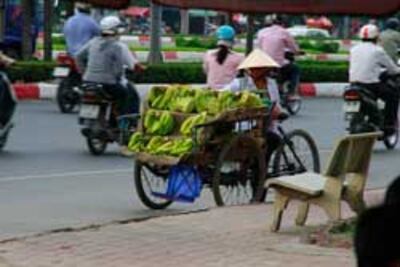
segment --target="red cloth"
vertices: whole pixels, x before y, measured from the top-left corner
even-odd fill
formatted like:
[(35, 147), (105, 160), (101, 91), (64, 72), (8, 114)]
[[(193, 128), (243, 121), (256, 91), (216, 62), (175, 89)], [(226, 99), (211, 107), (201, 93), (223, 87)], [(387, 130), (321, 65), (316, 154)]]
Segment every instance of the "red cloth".
[(202, 8), (220, 10), (231, 12), (248, 13), (258, 13), (262, 12), (271, 13), (314, 14), (350, 14), (381, 15), (389, 13), (393, 13), (400, 9), (400, 0), (334, 0), (278, 0), (215, 0), (211, 1), (199, 0), (152, 0), (159, 4), (174, 6), (185, 8)]

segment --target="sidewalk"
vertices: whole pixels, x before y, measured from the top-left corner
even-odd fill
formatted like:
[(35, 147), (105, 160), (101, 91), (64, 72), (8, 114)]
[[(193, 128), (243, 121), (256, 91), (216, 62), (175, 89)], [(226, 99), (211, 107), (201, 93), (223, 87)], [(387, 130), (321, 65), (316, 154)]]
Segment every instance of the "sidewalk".
[[(269, 228), (272, 218), (272, 205), (260, 205), (236, 207), (218, 208), (196, 213), (150, 219), (146, 221), (116, 224), (73, 231), (55, 233), (0, 243), (0, 267), (38, 267), (63, 266), (68, 267), (83, 266), (117, 266), (154, 267), (199, 266), (203, 267), (224, 266), (235, 267), (260, 266), (309, 267), (313, 266), (330, 267), (346, 267), (355, 266), (352, 250), (323, 248), (300, 243), (300, 237), (308, 228), (295, 227), (293, 223), (297, 204), (293, 201), (284, 215), (282, 229), (279, 233), (269, 233)], [(317, 225), (326, 222), (326, 218), (322, 210), (312, 207), (307, 225)], [(381, 201), (383, 194), (381, 190), (366, 192), (367, 202), (373, 205)], [(345, 204), (342, 217), (353, 216)]]

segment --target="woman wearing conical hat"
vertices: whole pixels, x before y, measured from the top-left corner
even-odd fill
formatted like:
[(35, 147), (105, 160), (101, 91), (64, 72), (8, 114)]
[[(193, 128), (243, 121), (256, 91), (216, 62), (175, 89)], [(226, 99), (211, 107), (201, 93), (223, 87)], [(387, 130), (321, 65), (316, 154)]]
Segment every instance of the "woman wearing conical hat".
[[(274, 79), (269, 78), (270, 73), (281, 66), (267, 54), (259, 49), (254, 49), (247, 57), (238, 68), (239, 70), (244, 71), (244, 77), (236, 79), (229, 85), (225, 89), (237, 92), (245, 90), (252, 90), (265, 91), (268, 97), (275, 105), (275, 110), (272, 112), (277, 115), (281, 113), (280, 100), (280, 96), (277, 83)], [(266, 135), (267, 144), (266, 159), (267, 165), (272, 154), (281, 142), (281, 138), (276, 128), (276, 123), (273, 122), (270, 126)]]

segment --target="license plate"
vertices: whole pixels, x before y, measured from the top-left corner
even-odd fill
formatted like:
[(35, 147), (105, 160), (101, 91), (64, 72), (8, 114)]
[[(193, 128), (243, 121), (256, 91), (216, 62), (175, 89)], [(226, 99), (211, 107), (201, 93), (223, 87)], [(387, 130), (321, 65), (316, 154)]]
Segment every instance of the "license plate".
[(350, 102), (345, 102), (344, 107), (344, 112), (349, 113), (356, 113), (360, 111), (361, 103), (362, 102), (356, 101), (348, 101)]
[(80, 109), (80, 118), (89, 119), (97, 119), (98, 116), (100, 111), (100, 106), (96, 105), (82, 105)]
[(70, 70), (69, 68), (61, 67), (57, 67), (54, 69), (53, 76), (56, 77), (62, 77), (60, 78), (67, 77), (69, 74)]

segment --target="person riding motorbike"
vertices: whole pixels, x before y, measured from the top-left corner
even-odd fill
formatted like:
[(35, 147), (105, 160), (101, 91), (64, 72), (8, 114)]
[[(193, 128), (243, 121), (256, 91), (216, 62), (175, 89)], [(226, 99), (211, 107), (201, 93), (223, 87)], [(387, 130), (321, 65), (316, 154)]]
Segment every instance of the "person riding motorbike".
[(382, 46), (386, 52), (395, 63), (396, 64), (397, 64), (399, 59), (400, 39), (400, 23), (399, 19), (395, 18), (391, 18), (387, 20), (386, 25), (386, 29), (381, 33), (380, 38), (380, 42)]
[(354, 85), (358, 85), (368, 90), (381, 99), (386, 103), (384, 112), (385, 116), (385, 133), (389, 135), (395, 130), (394, 126), (396, 122), (399, 102), (399, 97), (398, 93), (390, 89), (385, 83), (381, 81), (382, 73), (385, 72), (389, 75), (393, 75), (400, 74), (400, 69), (387, 54), (382, 47), (378, 46), (379, 30), (377, 26), (368, 24), (361, 28), (359, 35), (362, 40), (362, 42), (351, 49), (350, 56), (350, 68), (349, 73), (350, 83)]
[(287, 58), (287, 55), (297, 55), (301, 53), (299, 48), (295, 40), (285, 28), (285, 18), (280, 15), (272, 15), (267, 17), (265, 22), (266, 26), (257, 33), (257, 43), (260, 49), (272, 57), (280, 66), (279, 75), (283, 75), (289, 78), (290, 82), (289, 92), (293, 95), (300, 79), (300, 69), (294, 62)]
[(218, 28), (217, 32), (218, 44), (218, 49), (209, 51), (206, 54), (203, 61), (203, 68), (207, 76), (207, 86), (213, 89), (221, 89), (234, 80), (238, 72), (237, 68), (243, 60), (244, 58), (241, 54), (234, 52), (232, 49), (234, 42), (235, 34), (235, 30), (231, 26), (225, 25)]
[(91, 5), (84, 3), (80, 3), (76, 3), (76, 8), (75, 15), (69, 18), (65, 23), (63, 31), (66, 41), (68, 54), (73, 58), (79, 50), (89, 41), (93, 38), (100, 35), (100, 28), (97, 22), (90, 16), (91, 10)]
[(122, 30), (122, 25), (120, 19), (114, 16), (109, 16), (101, 20), (101, 36), (93, 39), (78, 52), (76, 58), (79, 69), (84, 72), (83, 79), (84, 83), (94, 83), (103, 85), (105, 92), (112, 96), (117, 101), (120, 115), (131, 113), (137, 113), (139, 109), (139, 98), (137, 94), (125, 77), (125, 69), (132, 70), (140, 70), (144, 68), (131, 53), (127, 45), (119, 41), (119, 37)]

